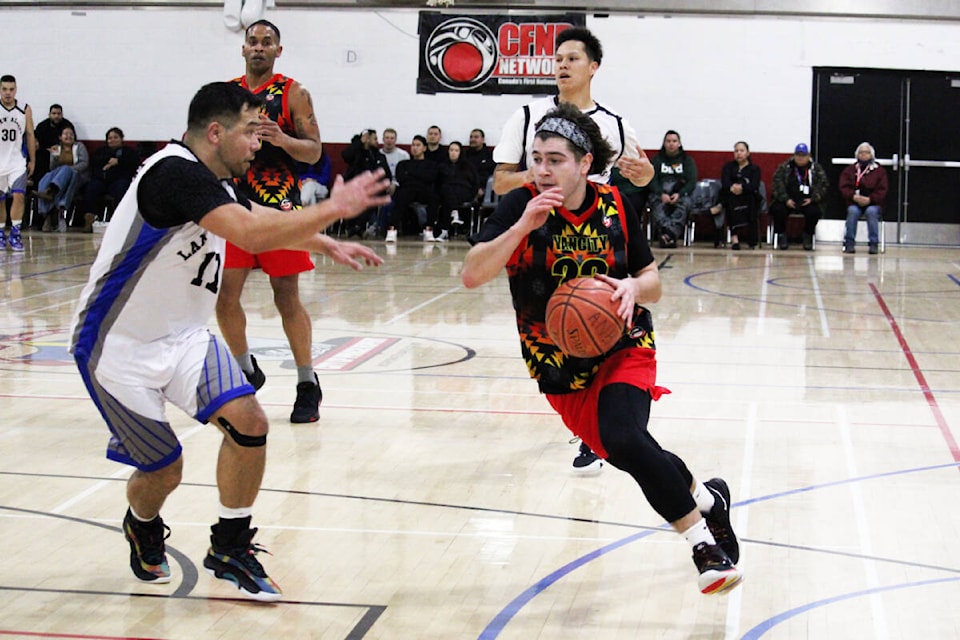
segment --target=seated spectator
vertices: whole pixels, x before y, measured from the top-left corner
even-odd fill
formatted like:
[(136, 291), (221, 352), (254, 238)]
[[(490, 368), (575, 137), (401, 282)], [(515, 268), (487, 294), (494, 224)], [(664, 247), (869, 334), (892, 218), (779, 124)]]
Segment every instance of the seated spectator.
[[(398, 183), (396, 179), (397, 166), (401, 161), (410, 159), (410, 154), (405, 150), (396, 146), (397, 138), (397, 133), (395, 129), (391, 128), (385, 128), (383, 135), (383, 145), (380, 152), (386, 157), (392, 178), (390, 192), (391, 197), (394, 196)], [(393, 202), (391, 199), (391, 203), (380, 208), (377, 223), (377, 228), (380, 233), (384, 232), (388, 225), (387, 221), (391, 218), (393, 207)]]
[(63, 117), (63, 107), (59, 104), (52, 104), (49, 109), (48, 117), (36, 125), (34, 132), (37, 147), (36, 164), (33, 174), (35, 185), (50, 169), (50, 158), (49, 151), (59, 143), (61, 133), (66, 126), (77, 130), (71, 121)]
[(394, 195), (394, 206), (389, 222), (386, 238), (386, 242), (396, 242), (398, 229), (409, 213), (410, 207), (416, 203), (422, 206), (422, 210), (418, 208), (416, 227), (421, 230), (424, 241), (431, 242), (436, 240), (433, 229), (427, 221), (436, 219), (439, 200), (437, 185), (439, 167), (435, 162), (425, 159), (424, 155), (427, 145), (425, 136), (415, 135), (410, 147), (411, 158), (397, 164), (397, 176), (398, 186)]
[(861, 215), (866, 215), (868, 234), (869, 254), (878, 254), (879, 230), (879, 222), (888, 190), (888, 181), (885, 169), (877, 163), (873, 146), (867, 142), (862, 142), (856, 149), (856, 162), (843, 170), (839, 179), (839, 190), (847, 206), (845, 232), (843, 251), (847, 253), (855, 253), (855, 240), (857, 223)]
[(84, 191), (82, 209), (85, 223), (84, 232), (92, 234), (94, 222), (103, 214), (109, 196), (114, 205), (121, 200), (136, 172), (140, 162), (138, 153), (132, 148), (125, 146), (123, 131), (117, 127), (111, 127), (106, 134), (106, 144), (95, 151), (90, 162), (91, 177)]
[(654, 176), (649, 186), (651, 194), (649, 199), (652, 217), (659, 236), (659, 244), (661, 248), (676, 248), (678, 239), (683, 233), (690, 204), (690, 196), (697, 184), (697, 169), (694, 160), (684, 151), (679, 134), (672, 129), (665, 134), (660, 151), (653, 157)]
[(758, 241), (758, 216), (761, 204), (760, 186), (761, 182), (761, 169), (751, 162), (749, 147), (745, 141), (738, 141), (734, 148), (734, 159), (723, 166), (721, 176), (720, 205), (728, 216), (731, 233), (731, 250), (740, 250), (740, 234), (743, 234), (751, 249), (756, 248)]
[(435, 229), (438, 225), (442, 229), (438, 240), (442, 241), (448, 239), (452, 227), (459, 227), (470, 221), (468, 216), (482, 191), (477, 173), (473, 166), (461, 157), (463, 147), (459, 141), (453, 141), (447, 147), (449, 159), (440, 166), (439, 174), (440, 190), (440, 213), (439, 224), (433, 224)]
[(329, 197), (329, 190), (331, 183), (332, 168), (330, 159), (324, 149), (319, 160), (314, 164), (310, 165), (301, 162), (297, 162), (297, 170), (301, 183), (300, 189), (302, 206), (308, 206), (317, 203)]
[[(366, 171), (373, 171), (377, 169), (383, 169), (388, 179), (392, 179), (392, 175), (384, 155), (380, 152), (377, 133), (375, 129), (366, 129), (360, 134), (354, 136), (349, 146), (343, 150), (341, 154), (343, 159), (349, 166), (343, 179), (348, 180)], [(377, 208), (373, 208), (365, 212), (348, 222), (347, 230), (348, 236), (376, 235), (375, 221)]]
[(485, 134), (482, 129), (476, 128), (471, 131), (468, 146), (462, 149), (461, 157), (472, 165), (477, 173), (480, 187), (478, 198), (482, 199), (484, 190), (489, 179), (496, 167), (493, 157), (493, 149), (485, 145)]
[(778, 166), (773, 177), (770, 212), (772, 216), (779, 250), (788, 249), (788, 239), (786, 231), (786, 220), (791, 213), (804, 215), (803, 248), (808, 251), (813, 250), (813, 240), (817, 223), (822, 215), (822, 203), (828, 191), (828, 180), (824, 169), (810, 158), (808, 145), (801, 143), (796, 146), (793, 157)]
[(61, 133), (59, 144), (50, 149), (50, 171), (40, 179), (38, 186), (39, 210), (40, 216), (43, 220), (43, 231), (52, 230), (55, 223), (58, 232), (65, 233), (67, 226), (66, 217), (75, 195), (80, 187), (89, 179), (90, 171), (89, 155), (84, 144), (76, 140), (75, 132), (72, 127), (65, 127)]
[(439, 166), (447, 160), (447, 152), (445, 147), (441, 144), (442, 132), (439, 126), (435, 125), (431, 125), (427, 130), (426, 137), (426, 147), (424, 153), (425, 159), (432, 161)]

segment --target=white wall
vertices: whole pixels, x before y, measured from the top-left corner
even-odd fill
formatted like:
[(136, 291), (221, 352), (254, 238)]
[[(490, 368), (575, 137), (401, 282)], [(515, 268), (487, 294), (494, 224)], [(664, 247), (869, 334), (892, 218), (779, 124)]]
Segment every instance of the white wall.
[[(587, 23), (605, 44), (605, 60), (594, 82), (594, 97), (627, 114), (645, 147), (656, 149), (666, 128), (680, 130), (686, 149), (727, 150), (738, 139), (747, 139), (754, 151), (786, 152), (810, 134), (812, 66), (956, 70), (960, 65), (960, 23), (803, 18), (632, 17), (616, 15), (603, 19), (588, 17)], [(240, 52), (242, 34), (226, 30), (219, 9), (102, 9), (79, 11), (56, 9), (0, 9), (4, 30), (0, 72), (17, 75), (20, 99), (31, 104), (38, 122), (51, 102), (61, 102), (83, 139), (100, 138), (109, 126), (120, 125), (130, 140), (178, 138), (184, 127), (189, 99), (202, 83), (241, 75), (244, 67)], [(281, 28), (285, 49), (275, 69), (299, 79), (312, 93), (324, 140), (343, 143), (363, 127), (396, 127), (403, 143), (433, 123), (442, 126), (445, 141), (465, 138), (475, 125), (487, 130), (488, 143), (496, 143), (502, 123), (528, 96), (417, 95), (418, 44), (416, 11), (273, 9), (266, 15)]]

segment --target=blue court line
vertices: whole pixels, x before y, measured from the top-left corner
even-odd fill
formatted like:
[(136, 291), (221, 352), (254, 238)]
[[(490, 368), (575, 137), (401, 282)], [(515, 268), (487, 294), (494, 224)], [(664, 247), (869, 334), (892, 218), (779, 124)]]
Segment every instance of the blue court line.
[(945, 578), (935, 579), (892, 585), (843, 594), (817, 601), (786, 611), (760, 623), (748, 631), (742, 636), (742, 640), (755, 640), (759, 638), (775, 626), (798, 615), (817, 608), (850, 599), (858, 598), (884, 592), (924, 586), (944, 583), (960, 581), (960, 577)]
[(959, 279), (951, 274), (947, 274), (947, 277), (951, 279), (955, 284), (960, 285), (960, 279)]
[(479, 636), (477, 640), (492, 640), (497, 638), (508, 622), (527, 604), (534, 598), (553, 584), (570, 573), (591, 561), (630, 543), (652, 535), (659, 531), (645, 531), (627, 537), (596, 550), (577, 559), (559, 568), (524, 591), (506, 606), (488, 625)]
[[(628, 544), (660, 532), (660, 529), (635, 534), (605, 546), (574, 560), (551, 573), (524, 591), (499, 612), (478, 637), (478, 640), (495, 640), (514, 616), (535, 597), (560, 580), (589, 562)], [(741, 501), (731, 505), (730, 509), (784, 497), (847, 484), (858, 482), (960, 466), (960, 462), (953, 461), (945, 464), (875, 474), (809, 486)], [(924, 582), (890, 586), (838, 596), (783, 613), (770, 619), (775, 621), (771, 626), (780, 622), (779, 617), (786, 619), (808, 609), (848, 598), (857, 597), (875, 592), (925, 584), (960, 580), (957, 576)], [(670, 525), (664, 524), (661, 529), (668, 530)], [(769, 629), (765, 627), (761, 633)]]
[[(728, 293), (707, 288), (693, 283), (693, 279), (708, 275), (724, 274), (736, 271), (757, 270), (762, 267), (743, 267), (734, 269), (718, 269), (700, 272), (689, 275), (683, 281), (685, 285), (695, 290), (721, 297), (726, 297), (738, 300), (758, 303), (764, 303), (768, 306), (778, 306), (792, 308), (799, 308), (803, 307), (809, 310), (821, 310), (832, 313), (862, 317), (872, 317), (887, 318), (883, 313), (869, 313), (829, 307), (818, 307), (811, 305), (773, 300), (763, 300), (748, 295)], [(953, 320), (918, 317), (901, 317), (902, 321), (928, 322), (935, 323), (953, 323)], [(775, 286), (782, 286), (775, 283), (778, 278), (772, 278), (767, 282)]]

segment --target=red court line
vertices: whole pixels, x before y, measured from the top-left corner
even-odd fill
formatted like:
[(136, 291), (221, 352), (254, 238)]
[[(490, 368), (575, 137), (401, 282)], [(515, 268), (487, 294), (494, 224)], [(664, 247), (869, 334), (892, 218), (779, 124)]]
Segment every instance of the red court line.
[(20, 631), (4, 630), (0, 629), (0, 636), (6, 635), (24, 637), (53, 638), (64, 638), (88, 640), (154, 640), (156, 639), (138, 638), (123, 636), (110, 636), (88, 635), (50, 633)]
[(923, 394), (931, 410), (954, 460), (960, 462), (960, 449), (935, 398), (926, 381), (922, 371), (898, 325), (876, 286), (870, 282), (870, 289), (893, 331)]

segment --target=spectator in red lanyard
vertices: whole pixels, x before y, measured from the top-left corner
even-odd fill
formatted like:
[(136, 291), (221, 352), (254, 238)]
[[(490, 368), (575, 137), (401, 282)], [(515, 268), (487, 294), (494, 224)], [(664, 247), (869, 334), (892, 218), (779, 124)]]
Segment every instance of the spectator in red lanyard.
[(788, 248), (788, 239), (786, 231), (786, 222), (788, 215), (801, 213), (804, 217), (803, 248), (808, 251), (813, 250), (813, 239), (817, 223), (822, 215), (822, 204), (828, 190), (828, 180), (824, 169), (812, 160), (807, 144), (801, 143), (796, 146), (794, 155), (775, 170), (772, 185), (772, 203), (770, 209), (774, 224), (774, 232), (778, 234), (778, 247), (783, 250)]
[(888, 189), (888, 181), (885, 169), (877, 163), (873, 146), (867, 142), (863, 142), (856, 148), (856, 162), (844, 169), (839, 178), (839, 190), (847, 205), (846, 226), (843, 251), (847, 253), (855, 253), (855, 239), (857, 222), (862, 214), (866, 216), (868, 232), (869, 254), (878, 254), (878, 224)]

